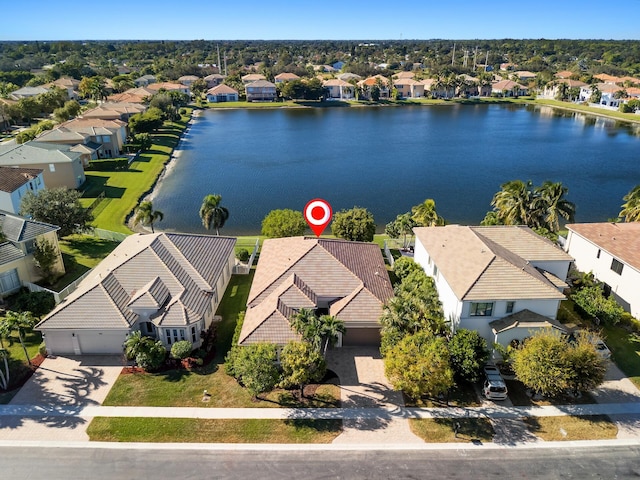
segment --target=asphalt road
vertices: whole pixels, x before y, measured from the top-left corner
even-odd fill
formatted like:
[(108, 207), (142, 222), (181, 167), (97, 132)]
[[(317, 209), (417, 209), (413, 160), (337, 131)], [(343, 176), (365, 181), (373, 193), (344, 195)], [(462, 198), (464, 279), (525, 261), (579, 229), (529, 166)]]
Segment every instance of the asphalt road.
[(503, 479), (627, 479), (640, 477), (640, 446), (613, 446), (585, 448), (531, 449), (521, 448), (464, 450), (358, 451), (222, 451), (211, 449), (133, 449), (78, 448), (37, 446), (0, 447), (0, 479), (64, 480), (77, 479), (155, 479), (267, 479), (287, 480), (362, 479)]

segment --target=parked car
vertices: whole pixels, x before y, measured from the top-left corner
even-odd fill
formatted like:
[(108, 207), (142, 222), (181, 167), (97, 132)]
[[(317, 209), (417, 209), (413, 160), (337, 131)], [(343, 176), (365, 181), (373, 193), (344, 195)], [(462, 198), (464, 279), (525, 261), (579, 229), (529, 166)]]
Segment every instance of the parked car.
[(611, 356), (611, 352), (607, 346), (602, 340), (599, 339), (594, 342), (594, 345), (598, 354), (604, 359), (609, 359)]
[(485, 379), (483, 384), (482, 393), (484, 397), (490, 400), (506, 400), (508, 397), (508, 390), (505, 382), (497, 367), (493, 365), (485, 365), (484, 369)]

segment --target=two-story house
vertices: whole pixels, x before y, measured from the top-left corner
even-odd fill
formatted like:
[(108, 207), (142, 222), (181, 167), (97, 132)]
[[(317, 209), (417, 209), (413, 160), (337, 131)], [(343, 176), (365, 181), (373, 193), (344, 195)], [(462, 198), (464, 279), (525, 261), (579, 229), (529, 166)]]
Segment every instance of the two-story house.
[(0, 229), (5, 240), (0, 240), (0, 297), (6, 296), (20, 289), (24, 282), (36, 282), (42, 278), (42, 274), (35, 264), (33, 256), (36, 241), (45, 240), (51, 243), (57, 252), (57, 259), (53, 267), (54, 271), (58, 274), (64, 274), (64, 266), (58, 243), (57, 232), (59, 227), (41, 222), (37, 222), (8, 212), (0, 211)]
[(505, 345), (514, 339), (521, 340), (529, 336), (532, 329), (543, 327), (563, 328), (555, 321), (560, 302), (565, 299), (563, 292), (571, 258), (568, 254), (527, 227), (519, 226), (504, 226), (480, 227), (449, 225), (440, 227), (416, 227), (415, 259), (434, 280), (446, 318), (450, 322), (452, 331), (462, 328), (478, 331), (490, 344), (497, 342)]
[(259, 101), (264, 102), (275, 101), (277, 97), (276, 85), (265, 80), (258, 80), (245, 85), (246, 96), (246, 100), (250, 102), (253, 101)]
[(76, 118), (63, 123), (53, 130), (45, 131), (37, 137), (37, 141), (71, 145), (83, 144), (95, 149), (97, 153), (98, 158), (112, 158), (120, 156), (127, 137), (127, 123), (118, 119), (108, 120), (97, 118)]
[(608, 223), (591, 223), (571, 224), (567, 225), (568, 233), (565, 249), (575, 260), (575, 265), (580, 271), (591, 272), (598, 281), (603, 282), (606, 294), (613, 295), (617, 302), (635, 317), (640, 319), (640, 222), (620, 223)]
[(36, 169), (17, 167), (6, 167), (0, 166), (0, 210), (18, 214), (23, 196), (29, 191), (36, 194), (45, 188), (42, 169)]

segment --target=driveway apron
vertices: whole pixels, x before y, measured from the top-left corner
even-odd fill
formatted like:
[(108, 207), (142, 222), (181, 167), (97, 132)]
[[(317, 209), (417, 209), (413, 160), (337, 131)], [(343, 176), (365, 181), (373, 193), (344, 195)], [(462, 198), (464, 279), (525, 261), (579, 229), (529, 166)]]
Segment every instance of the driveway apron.
[[(123, 368), (122, 357), (116, 356), (79, 356), (77, 357), (48, 357), (11, 401), (9, 405), (30, 405), (54, 407), (63, 411), (72, 411), (80, 407), (101, 405)], [(86, 430), (91, 418), (71, 416), (25, 417), (10, 416), (3, 417), (0, 426), (0, 440), (32, 440), (89, 441)]]
[[(598, 403), (617, 403), (640, 402), (640, 391), (622, 371), (612, 361), (607, 361), (607, 370), (605, 376), (605, 380), (601, 386), (592, 393), (593, 396)], [(636, 415), (608, 415), (616, 424), (618, 428), (617, 439), (637, 438), (640, 434), (640, 418)]]
[[(411, 432), (404, 410), (405, 404), (401, 393), (393, 390), (384, 373), (384, 364), (377, 347), (344, 347), (330, 350), (327, 356), (328, 368), (335, 372), (340, 379), (341, 400), (343, 408), (363, 409), (363, 415), (356, 418), (343, 420), (343, 433), (336, 438), (333, 443), (352, 443), (356, 444), (371, 443), (381, 444), (404, 443), (423, 443), (423, 441)], [(366, 409), (380, 408), (373, 417)]]

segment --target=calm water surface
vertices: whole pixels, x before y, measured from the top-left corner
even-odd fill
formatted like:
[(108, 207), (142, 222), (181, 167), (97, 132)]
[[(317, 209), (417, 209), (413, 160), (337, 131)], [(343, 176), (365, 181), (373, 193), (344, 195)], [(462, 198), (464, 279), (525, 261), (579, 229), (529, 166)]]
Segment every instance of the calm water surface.
[(223, 234), (259, 234), (262, 219), (271, 210), (281, 208), (301, 210), (310, 198), (320, 197), (329, 201), (335, 211), (356, 205), (368, 208), (373, 214), (379, 227), (427, 198), (435, 198), (438, 211), (450, 223), (478, 224), (490, 208), (490, 200), (502, 183), (514, 179), (531, 180), (537, 185), (546, 180), (561, 181), (569, 188), (568, 199), (577, 204), (576, 221), (603, 221), (617, 215), (624, 195), (640, 181), (640, 137), (636, 131), (610, 120), (569, 113), (560, 114), (548, 108), (489, 105), (456, 105), (439, 107), (291, 109), (205, 111), (184, 138), (182, 155), (174, 160), (154, 196), (154, 206), (165, 214), (161, 229), (190, 232), (203, 232), (198, 213), (202, 198), (209, 193), (222, 194), (222, 204), (231, 211)]

